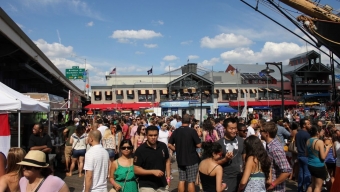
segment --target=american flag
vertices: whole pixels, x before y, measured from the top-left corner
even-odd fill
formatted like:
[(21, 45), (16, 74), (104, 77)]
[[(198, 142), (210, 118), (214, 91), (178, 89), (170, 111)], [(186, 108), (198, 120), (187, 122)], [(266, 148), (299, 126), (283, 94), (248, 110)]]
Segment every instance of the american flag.
[(109, 73), (112, 74), (116, 74), (116, 68), (115, 68)]

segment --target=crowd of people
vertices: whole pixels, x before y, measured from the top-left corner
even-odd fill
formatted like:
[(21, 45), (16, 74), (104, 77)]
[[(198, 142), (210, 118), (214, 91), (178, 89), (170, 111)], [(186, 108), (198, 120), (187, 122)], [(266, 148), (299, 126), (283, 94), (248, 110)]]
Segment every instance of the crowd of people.
[[(162, 117), (153, 115), (125, 116), (96, 116), (92, 119), (81, 117), (69, 121), (67, 126), (63, 133), (66, 142), (64, 151), (66, 176), (72, 176), (77, 166), (79, 177), (84, 177), (84, 191), (116, 191), (127, 192), (138, 191), (143, 192), (168, 191), (173, 177), (171, 173), (171, 160), (176, 160), (179, 173), (178, 191), (185, 191), (194, 192), (198, 185), (202, 191), (226, 191), (230, 192), (249, 191), (286, 191), (285, 180), (290, 179), (298, 181), (298, 191), (321, 191), (323, 187), (333, 192), (340, 188), (340, 133), (332, 122), (326, 122), (305, 117), (291, 120), (286, 113), (286, 118), (263, 119), (260, 115), (250, 115), (248, 120), (228, 115), (220, 118), (206, 117), (203, 122), (199, 122), (193, 115), (185, 114), (181, 116), (177, 115)], [(55, 191), (70, 191), (64, 181), (57, 177), (53, 176), (53, 166), (49, 165), (49, 154), (52, 149), (51, 138), (44, 133), (42, 125), (36, 124), (33, 128), (29, 144), (29, 150), (28, 154), (21, 148), (10, 148), (7, 158), (0, 152), (0, 191)], [(108, 181), (113, 187), (107, 189)]]

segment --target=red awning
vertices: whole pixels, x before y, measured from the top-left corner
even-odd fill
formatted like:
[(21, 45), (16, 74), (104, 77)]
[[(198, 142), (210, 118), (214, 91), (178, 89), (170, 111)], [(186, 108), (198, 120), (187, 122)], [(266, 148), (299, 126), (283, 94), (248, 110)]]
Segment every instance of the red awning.
[[(281, 100), (269, 100), (269, 102), (267, 101), (249, 101), (247, 102), (247, 106), (277, 106), (281, 106)], [(243, 101), (237, 102), (239, 101), (231, 101), (230, 103), (229, 101), (229, 106), (233, 107), (240, 106), (244, 106), (244, 102)], [(284, 103), (285, 106), (292, 105), (298, 105), (298, 102), (293, 101), (289, 101), (285, 100)]]
[(153, 103), (153, 104), (150, 102), (146, 102), (144, 103), (122, 103), (100, 104), (90, 104), (84, 107), (84, 108), (89, 109), (123, 109), (140, 110), (138, 109), (142, 108), (158, 107), (160, 103)]

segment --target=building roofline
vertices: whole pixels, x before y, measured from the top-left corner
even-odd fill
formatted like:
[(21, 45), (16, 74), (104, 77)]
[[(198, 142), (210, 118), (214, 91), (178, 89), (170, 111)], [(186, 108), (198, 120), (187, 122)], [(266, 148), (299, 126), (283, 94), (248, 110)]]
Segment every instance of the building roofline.
[[(0, 6), (0, 18), (18, 35), (19, 35), (22, 40), (29, 45), (31, 49), (33, 49), (37, 54), (38, 52), (38, 56), (42, 58), (45, 63), (46, 61), (46, 63), (50, 69), (45, 66), (41, 63), (39, 63), (39, 58), (36, 59), (36, 62), (40, 64), (44, 69), (48, 71), (57, 79), (63, 84), (71, 90), (74, 91), (83, 97), (85, 97), (85, 96), (82, 90), (81, 90), (68, 79), (65, 76), (49, 59), (37, 46), (22, 30), (7, 14)], [(10, 37), (8, 34), (3, 33), (7, 38), (15, 44), (28, 55), (32, 57), (32, 55), (31, 55), (25, 51), (22, 47), (15, 42)]]

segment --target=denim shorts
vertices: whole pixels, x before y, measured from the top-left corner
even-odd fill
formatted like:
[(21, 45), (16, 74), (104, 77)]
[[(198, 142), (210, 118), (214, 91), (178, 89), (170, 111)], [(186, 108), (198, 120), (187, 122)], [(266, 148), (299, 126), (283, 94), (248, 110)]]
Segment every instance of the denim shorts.
[(78, 150), (73, 150), (72, 158), (77, 158), (81, 156), (85, 156), (86, 150), (87, 149), (82, 149)]
[(115, 157), (115, 150), (113, 149), (106, 149), (107, 153), (108, 151), (109, 157), (110, 159)]

